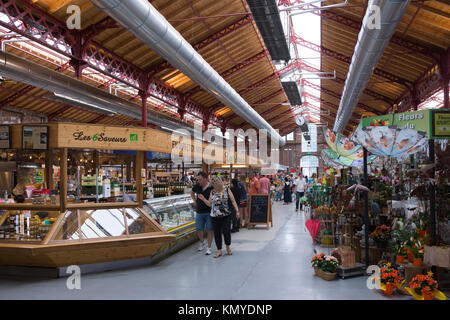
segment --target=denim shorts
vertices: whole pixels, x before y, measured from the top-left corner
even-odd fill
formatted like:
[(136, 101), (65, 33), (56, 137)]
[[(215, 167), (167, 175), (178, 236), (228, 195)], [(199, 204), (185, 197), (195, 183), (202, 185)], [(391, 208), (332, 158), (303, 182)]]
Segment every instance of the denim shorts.
[(206, 224), (206, 229), (209, 231), (213, 231), (212, 223), (210, 215), (210, 213), (197, 213), (196, 216), (196, 230), (199, 231), (203, 231)]

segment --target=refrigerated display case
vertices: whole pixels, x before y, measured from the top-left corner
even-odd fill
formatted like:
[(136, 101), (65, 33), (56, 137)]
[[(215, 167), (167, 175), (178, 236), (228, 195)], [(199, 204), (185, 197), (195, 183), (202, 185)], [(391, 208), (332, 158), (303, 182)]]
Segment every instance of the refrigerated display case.
[(193, 205), (193, 200), (189, 194), (183, 194), (174, 196), (144, 200), (144, 210), (161, 224), (162, 227), (169, 232), (179, 232), (183, 229), (194, 227), (196, 214)]

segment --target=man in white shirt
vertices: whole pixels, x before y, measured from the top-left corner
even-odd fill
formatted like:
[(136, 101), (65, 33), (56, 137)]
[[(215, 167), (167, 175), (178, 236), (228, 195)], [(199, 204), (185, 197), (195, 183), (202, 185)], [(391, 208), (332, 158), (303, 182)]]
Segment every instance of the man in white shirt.
[[(307, 187), (307, 183), (305, 178), (304, 178), (302, 173), (301, 172), (299, 176), (294, 182), (296, 194), (296, 211), (298, 211), (299, 207), (300, 197), (301, 199), (304, 195)], [(302, 205), (300, 202), (300, 212), (302, 209)]]

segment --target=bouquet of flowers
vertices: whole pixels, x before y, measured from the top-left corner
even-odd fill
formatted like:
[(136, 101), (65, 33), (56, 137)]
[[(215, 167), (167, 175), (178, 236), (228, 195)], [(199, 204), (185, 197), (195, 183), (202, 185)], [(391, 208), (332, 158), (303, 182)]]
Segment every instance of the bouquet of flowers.
[(377, 226), (374, 232), (371, 233), (371, 235), (372, 239), (376, 242), (383, 243), (387, 243), (391, 236), (391, 228), (385, 225), (380, 225), (382, 226)]
[(336, 273), (339, 267), (338, 259), (333, 256), (325, 255), (324, 253), (320, 253), (312, 258), (311, 262), (313, 267), (321, 270), (328, 273)]
[[(395, 268), (387, 264), (386, 267), (381, 268), (381, 277), (380, 281), (382, 285), (383, 285), (387, 288), (384, 291), (390, 288), (387, 287), (391, 286), (392, 288), (397, 287), (398, 289), (401, 285), (403, 281), (402, 277), (400, 275), (399, 271)], [(383, 286), (382, 287), (383, 290)]]
[(312, 265), (312, 267), (321, 269), (320, 268), (322, 264), (325, 259), (325, 255), (324, 253), (320, 253), (313, 257), (311, 261)]
[(420, 274), (415, 276), (410, 282), (408, 287), (403, 289), (415, 298), (413, 299), (420, 300), (432, 300), (434, 296), (434, 298), (441, 300), (447, 300), (447, 296), (437, 289), (438, 285), (437, 281), (432, 278), (433, 274), (430, 270), (427, 275)]

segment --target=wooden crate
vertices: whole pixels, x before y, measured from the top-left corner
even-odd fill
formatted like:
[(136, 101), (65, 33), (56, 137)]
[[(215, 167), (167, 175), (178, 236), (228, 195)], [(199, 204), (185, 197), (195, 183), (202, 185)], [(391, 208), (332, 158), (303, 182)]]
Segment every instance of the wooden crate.
[(340, 248), (341, 260), (342, 258), (341, 266), (344, 268), (351, 268), (355, 266), (356, 264), (356, 259), (355, 252), (350, 248), (352, 247), (342, 247)]
[[(378, 263), (381, 259), (383, 252), (384, 249), (375, 247), (369, 247), (369, 265), (377, 265)], [(361, 248), (360, 253), (361, 253), (361, 257), (359, 258), (362, 260), (360, 261), (365, 263), (365, 247), (363, 246), (359, 247)]]

